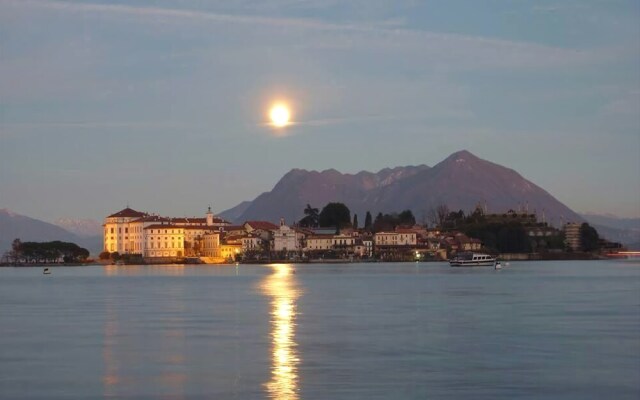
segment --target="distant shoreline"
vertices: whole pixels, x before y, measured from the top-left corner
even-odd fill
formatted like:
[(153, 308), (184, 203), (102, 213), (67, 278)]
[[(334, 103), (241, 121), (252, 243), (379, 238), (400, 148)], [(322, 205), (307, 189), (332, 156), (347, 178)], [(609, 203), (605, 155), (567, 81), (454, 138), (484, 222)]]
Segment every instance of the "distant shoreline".
[[(390, 263), (418, 263), (422, 264), (443, 263), (447, 263), (449, 260), (409, 260), (405, 261), (383, 260), (372, 259), (368, 260), (319, 259), (309, 260), (282, 260), (272, 259), (272, 260), (225, 263), (187, 263), (171, 262), (159, 264), (155, 263), (144, 263), (118, 264), (95, 262), (85, 263), (16, 264), (4, 263), (0, 264), (0, 267), (29, 268), (56, 267), (79, 267), (102, 266), (114, 266), (121, 267), (147, 265), (151, 266), (158, 265), (220, 266), (253, 265), (264, 265), (284, 263), (289, 264), (367, 264)], [(526, 257), (530, 254), (507, 254), (498, 256), (498, 260), (513, 262), (550, 261), (594, 261), (612, 259), (623, 259), (621, 258), (600, 257), (590, 254), (574, 254), (566, 253), (553, 255), (557, 257), (535, 257), (540, 255), (534, 252), (531, 257)]]

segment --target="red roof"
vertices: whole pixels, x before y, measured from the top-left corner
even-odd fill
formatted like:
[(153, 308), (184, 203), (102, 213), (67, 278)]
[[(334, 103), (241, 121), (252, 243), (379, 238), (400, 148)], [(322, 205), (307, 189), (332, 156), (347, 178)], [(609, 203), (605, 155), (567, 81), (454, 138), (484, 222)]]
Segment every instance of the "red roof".
[(410, 233), (417, 234), (416, 230), (411, 228), (397, 228), (396, 231), (396, 233), (401, 233), (405, 234), (407, 233), (412, 234)]
[(251, 228), (255, 229), (266, 230), (264, 231), (274, 230), (278, 229), (278, 226), (268, 221), (247, 221), (243, 224), (245, 225), (249, 225)]
[(216, 233), (218, 228), (218, 227), (202, 225), (188, 225), (184, 226), (180, 225), (180, 229), (181, 228), (188, 230), (216, 230)]
[(168, 222), (169, 220), (168, 218), (162, 217), (155, 215), (145, 215), (144, 217), (131, 221), (132, 222)]
[(183, 229), (186, 227), (181, 226), (166, 224), (153, 224), (155, 225), (151, 225), (144, 228), (145, 230), (150, 229)]
[(128, 207), (118, 212), (108, 216), (107, 218), (121, 217), (124, 218), (138, 218), (146, 216), (148, 214), (141, 212), (137, 211)]
[(193, 217), (189, 218), (183, 217), (185, 218), (171, 218), (172, 223), (184, 224), (189, 223), (206, 224), (206, 218), (201, 218)]

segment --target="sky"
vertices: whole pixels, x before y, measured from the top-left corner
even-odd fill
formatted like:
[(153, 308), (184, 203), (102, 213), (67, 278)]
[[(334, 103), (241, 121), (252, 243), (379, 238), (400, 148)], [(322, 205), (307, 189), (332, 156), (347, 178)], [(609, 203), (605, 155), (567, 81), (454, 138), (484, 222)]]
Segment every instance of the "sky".
[[(332, 168), (347, 173), (405, 165), (436, 164), (455, 151), (465, 149), (482, 158), (512, 168), (576, 211), (640, 218), (640, 1), (414, 0), (208, 0), (66, 0), (0, 0), (0, 208), (48, 221), (61, 217), (100, 219), (129, 205), (138, 210), (176, 216), (203, 215), (208, 206), (219, 212), (270, 190), (290, 168), (321, 170)], [(279, 100), (290, 105), (293, 123), (281, 130), (268, 125), (268, 107)]]

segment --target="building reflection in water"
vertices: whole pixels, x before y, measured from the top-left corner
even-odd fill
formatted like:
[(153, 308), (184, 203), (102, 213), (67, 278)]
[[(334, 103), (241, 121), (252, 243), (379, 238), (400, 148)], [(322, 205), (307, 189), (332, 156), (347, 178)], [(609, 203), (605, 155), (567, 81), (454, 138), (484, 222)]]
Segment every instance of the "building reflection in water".
[(116, 338), (119, 333), (119, 327), (117, 317), (113, 305), (111, 301), (107, 301), (106, 306), (106, 314), (104, 330), (103, 357), (105, 368), (103, 377), (104, 393), (104, 397), (112, 397), (116, 395), (116, 388), (121, 383), (120, 374), (120, 367), (114, 350)]
[(268, 393), (271, 398), (283, 400), (294, 400), (299, 399), (299, 389), (298, 366), (301, 360), (295, 340), (296, 316), (296, 302), (301, 293), (297, 286), (293, 266), (288, 264), (275, 264), (271, 266), (274, 270), (272, 274), (265, 278), (261, 286), (262, 292), (271, 299), (271, 308), (272, 368), (271, 380), (265, 384)]
[(103, 271), (106, 276), (139, 276), (146, 275), (179, 276), (184, 276), (185, 272), (185, 265), (181, 264), (160, 264), (156, 265), (128, 265), (124, 266), (110, 265), (103, 266)]

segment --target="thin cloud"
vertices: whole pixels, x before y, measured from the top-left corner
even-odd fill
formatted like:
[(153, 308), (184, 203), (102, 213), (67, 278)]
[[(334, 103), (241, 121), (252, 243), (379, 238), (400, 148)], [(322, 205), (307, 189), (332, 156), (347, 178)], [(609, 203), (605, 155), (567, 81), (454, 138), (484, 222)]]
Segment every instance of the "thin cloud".
[[(225, 24), (236, 24), (298, 29), (310, 31), (362, 34), (349, 40), (351, 47), (371, 47), (393, 49), (413, 49), (418, 48), (427, 52), (435, 52), (449, 55), (472, 54), (477, 66), (549, 66), (582, 63), (604, 58), (600, 53), (573, 50), (531, 43), (450, 33), (438, 33), (402, 28), (385, 21), (373, 23), (352, 23), (338, 24), (313, 19), (217, 13), (208, 11), (153, 7), (143, 7), (115, 4), (80, 3), (52, 0), (4, 0), (15, 7), (28, 7), (80, 13), (88, 13), (93, 12), (105, 15), (122, 15), (143, 18), (155, 23), (174, 23), (184, 20)], [(329, 45), (335, 45), (337, 41), (331, 40)], [(478, 58), (479, 53), (487, 56)]]

